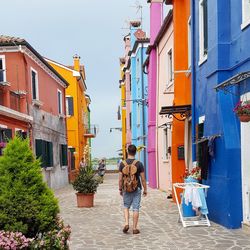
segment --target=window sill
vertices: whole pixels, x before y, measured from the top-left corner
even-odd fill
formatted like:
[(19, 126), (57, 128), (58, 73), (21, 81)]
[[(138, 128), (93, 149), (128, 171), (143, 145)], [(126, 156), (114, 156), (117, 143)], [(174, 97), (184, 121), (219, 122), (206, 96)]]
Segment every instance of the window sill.
[(63, 114), (60, 114), (58, 115), (59, 119), (63, 119), (67, 117)]
[(243, 30), (249, 26), (250, 24), (250, 19), (241, 24), (241, 30)]
[(32, 105), (35, 106), (37, 106), (39, 109), (42, 105), (43, 107), (43, 102), (39, 101), (40, 100), (33, 99), (32, 101)]
[(9, 82), (5, 81), (1, 82), (0, 81), (0, 86), (11, 86), (11, 84)]
[(53, 167), (45, 167), (44, 170), (47, 171), (52, 171), (53, 169)]
[(203, 57), (199, 59), (198, 65), (200, 66), (207, 61), (207, 55), (203, 56)]
[(64, 165), (66, 166), (61, 166), (61, 169), (64, 170), (68, 168), (68, 166)]

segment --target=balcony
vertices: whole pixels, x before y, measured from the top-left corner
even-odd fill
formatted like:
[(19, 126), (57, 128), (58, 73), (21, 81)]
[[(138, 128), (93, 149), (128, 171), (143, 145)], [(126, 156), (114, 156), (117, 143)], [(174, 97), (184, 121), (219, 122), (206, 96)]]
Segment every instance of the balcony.
[(97, 134), (98, 130), (98, 126), (96, 125), (90, 125), (90, 127), (85, 127), (84, 137), (89, 138), (95, 138)]

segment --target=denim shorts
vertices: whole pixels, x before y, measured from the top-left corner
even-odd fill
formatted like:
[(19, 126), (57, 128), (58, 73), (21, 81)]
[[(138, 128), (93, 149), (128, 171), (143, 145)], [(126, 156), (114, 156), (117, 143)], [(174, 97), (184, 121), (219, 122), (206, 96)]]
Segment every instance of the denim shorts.
[(132, 210), (135, 211), (139, 211), (141, 199), (141, 189), (139, 188), (135, 191), (130, 193), (128, 192), (123, 192), (123, 198), (124, 208), (126, 208), (130, 209), (131, 205), (132, 206)]

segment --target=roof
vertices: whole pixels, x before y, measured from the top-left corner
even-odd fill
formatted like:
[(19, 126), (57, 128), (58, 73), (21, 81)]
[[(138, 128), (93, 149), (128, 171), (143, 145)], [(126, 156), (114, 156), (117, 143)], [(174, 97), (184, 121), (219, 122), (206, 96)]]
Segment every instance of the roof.
[(34, 49), (26, 40), (21, 38), (8, 36), (0, 35), (0, 45), (1, 47), (14, 46), (26, 46), (41, 62), (48, 68), (67, 86), (69, 86), (69, 84), (54, 68)]

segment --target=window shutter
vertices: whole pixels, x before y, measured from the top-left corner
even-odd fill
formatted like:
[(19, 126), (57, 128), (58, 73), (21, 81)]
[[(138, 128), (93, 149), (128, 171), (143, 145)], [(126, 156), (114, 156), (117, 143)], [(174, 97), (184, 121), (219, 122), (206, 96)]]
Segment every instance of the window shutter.
[(68, 158), (67, 145), (62, 145), (62, 149), (63, 155), (62, 153), (63, 157), (63, 166), (67, 166), (68, 164)]
[(12, 139), (12, 129), (4, 129), (4, 133), (3, 131), (4, 135), (4, 140), (7, 141), (11, 139)]
[(63, 166), (63, 147), (61, 146), (64, 146), (60, 144), (59, 147), (60, 163), (60, 166)]
[(48, 144), (48, 166), (51, 167), (54, 165), (53, 162), (53, 143), (52, 142), (48, 142), (47, 146)]
[(45, 167), (44, 154), (44, 144), (45, 144), (43, 140), (39, 139), (36, 139), (35, 141), (36, 155), (38, 159), (40, 156), (41, 160), (41, 166), (44, 167)]
[(68, 115), (73, 116), (74, 114), (74, 110), (73, 97), (67, 97), (68, 103)]

